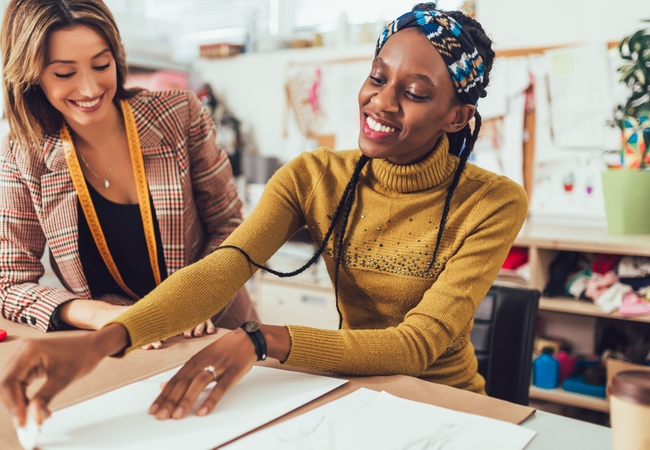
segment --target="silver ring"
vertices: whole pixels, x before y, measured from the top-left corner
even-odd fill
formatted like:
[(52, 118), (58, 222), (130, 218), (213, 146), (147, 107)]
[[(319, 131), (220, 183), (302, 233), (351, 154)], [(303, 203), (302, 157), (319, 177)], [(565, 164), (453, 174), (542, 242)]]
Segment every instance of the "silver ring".
[(204, 370), (209, 372), (212, 374), (213, 380), (211, 381), (216, 381), (217, 377), (214, 366), (211, 365), (206, 367), (205, 366)]

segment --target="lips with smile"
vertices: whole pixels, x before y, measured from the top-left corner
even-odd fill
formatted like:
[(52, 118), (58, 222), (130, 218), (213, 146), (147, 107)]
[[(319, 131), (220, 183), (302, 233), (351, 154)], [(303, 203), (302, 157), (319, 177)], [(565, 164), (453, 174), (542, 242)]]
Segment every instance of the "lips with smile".
[(371, 139), (375, 140), (379, 140), (388, 138), (394, 136), (402, 130), (384, 123), (381, 123), (368, 115), (364, 114), (365, 117), (363, 125), (363, 133)]
[(79, 109), (83, 111), (92, 111), (98, 108), (103, 99), (104, 95), (103, 93), (102, 95), (93, 99), (84, 101), (76, 100), (69, 100), (70, 104), (71, 103)]

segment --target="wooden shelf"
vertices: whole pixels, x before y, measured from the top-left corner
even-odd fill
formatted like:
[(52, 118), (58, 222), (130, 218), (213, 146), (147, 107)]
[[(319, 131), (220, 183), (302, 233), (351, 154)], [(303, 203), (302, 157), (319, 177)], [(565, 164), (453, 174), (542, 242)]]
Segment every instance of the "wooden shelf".
[(603, 313), (594, 303), (563, 297), (559, 297), (549, 298), (543, 297), (540, 299), (539, 310), (546, 311), (551, 311), (589, 316), (602, 317), (631, 321), (650, 323), (650, 314), (638, 316), (623, 316), (618, 313)]
[(602, 228), (576, 227), (542, 224), (526, 222), (515, 242), (516, 246), (530, 247), (532, 246), (544, 249), (619, 254), (624, 254), (644, 256), (650, 256), (650, 235), (613, 235), (608, 233), (606, 229)]
[(535, 386), (530, 386), (529, 397), (532, 399), (549, 401), (551, 402), (593, 410), (609, 413), (609, 403), (607, 399), (569, 392), (563, 390), (559, 388), (555, 389), (542, 389)]

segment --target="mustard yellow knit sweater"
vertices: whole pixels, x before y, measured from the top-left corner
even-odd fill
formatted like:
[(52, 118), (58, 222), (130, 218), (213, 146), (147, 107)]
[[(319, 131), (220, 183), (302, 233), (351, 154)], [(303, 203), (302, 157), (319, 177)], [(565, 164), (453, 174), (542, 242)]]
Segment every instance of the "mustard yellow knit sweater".
[[(404, 374), (477, 392), (484, 392), (484, 380), (477, 372), (477, 362), (469, 339), (475, 311), (494, 280), (527, 214), (527, 198), (522, 188), (511, 180), (468, 164), (455, 191), (437, 259), (429, 271), (446, 194), (459, 159), (448, 154), (448, 141), (444, 135), (435, 150), (423, 161), (409, 166), (397, 166), (386, 160), (371, 160), (361, 172), (344, 244), (345, 253), (339, 272), (339, 305), (343, 319), (342, 330), (322, 330), (298, 326), (288, 326), (292, 343), (287, 365), (353, 375), (377, 375)], [(223, 244), (243, 248), (257, 263), (264, 263), (300, 228), (307, 225), (316, 243), (320, 244), (345, 187), (361, 154), (358, 150), (335, 152), (320, 149), (302, 155), (280, 169), (269, 182), (257, 208)], [(192, 327), (219, 311), (256, 270), (237, 250), (223, 249), (176, 273), (115, 321), (125, 325), (131, 339), (131, 349), (177, 334)], [(324, 256), (329, 272), (333, 277), (332, 242), (339, 242), (331, 239)]]

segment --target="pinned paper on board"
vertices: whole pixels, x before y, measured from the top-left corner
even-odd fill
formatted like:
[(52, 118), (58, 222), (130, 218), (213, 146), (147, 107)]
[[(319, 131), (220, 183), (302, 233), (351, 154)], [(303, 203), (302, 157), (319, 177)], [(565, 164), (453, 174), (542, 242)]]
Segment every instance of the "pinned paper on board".
[(612, 118), (612, 97), (607, 45), (603, 42), (550, 50), (545, 53), (549, 66), (548, 79), (553, 139), (558, 147), (575, 148), (602, 149), (606, 142), (606, 125)]
[(526, 104), (526, 91), (531, 83), (529, 66), (527, 58), (517, 57), (513, 58), (500, 58), (496, 60), (489, 88), (489, 95), (479, 101), (477, 109), (483, 118), (480, 134), (471, 157), (473, 163), (482, 168), (507, 177), (523, 186), (524, 182), (523, 166), (524, 119)]
[(228, 442), (301, 406), (344, 384), (346, 380), (255, 366), (232, 388), (224, 396), (212, 413), (204, 417), (196, 416), (196, 410), (210, 393), (213, 384), (209, 385), (203, 392), (188, 415), (184, 419), (160, 421), (148, 413), (149, 407), (160, 392), (159, 383), (169, 380), (179, 369), (176, 369), (124, 387), (76, 405), (54, 412), (51, 418), (45, 421), (37, 442), (39, 450), (137, 450), (178, 450), (208, 450)]
[(285, 146), (282, 159), (289, 160), (305, 151), (310, 151), (323, 144), (333, 150), (345, 150), (358, 148), (358, 142), (360, 126), (358, 95), (360, 89), (370, 72), (372, 58), (362, 58), (350, 60), (332, 60), (319, 63), (293, 63), (289, 65), (285, 83), (288, 107), (285, 111)]

